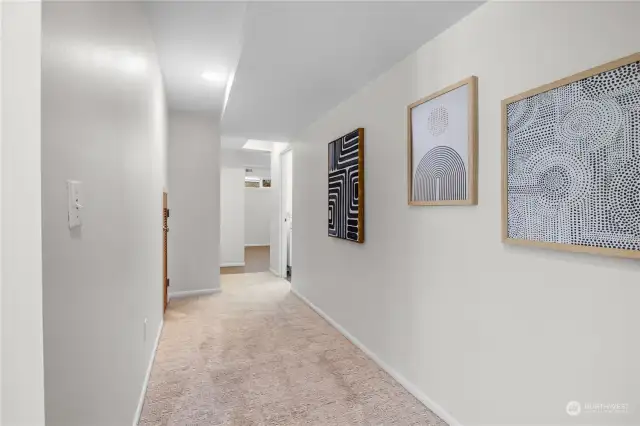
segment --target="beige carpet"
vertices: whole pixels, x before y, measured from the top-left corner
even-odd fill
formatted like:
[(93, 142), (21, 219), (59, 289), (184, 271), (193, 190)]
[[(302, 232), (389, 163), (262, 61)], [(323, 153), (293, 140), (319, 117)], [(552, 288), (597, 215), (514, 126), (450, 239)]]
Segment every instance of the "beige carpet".
[(339, 333), (289, 291), (288, 283), (267, 273), (222, 276), (222, 294), (171, 301), (166, 314), (164, 328), (144, 403), (140, 425), (186, 426), (215, 425), (446, 425)]

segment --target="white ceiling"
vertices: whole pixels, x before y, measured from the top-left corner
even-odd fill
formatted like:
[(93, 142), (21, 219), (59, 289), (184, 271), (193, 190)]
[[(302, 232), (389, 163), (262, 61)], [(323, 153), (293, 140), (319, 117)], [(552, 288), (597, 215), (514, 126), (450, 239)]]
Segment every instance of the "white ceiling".
[(242, 33), (246, 4), (241, 2), (208, 2), (155, 1), (146, 3), (158, 56), (164, 79), (169, 106), (176, 109), (187, 110), (205, 110), (220, 113), (223, 107), (227, 78), (222, 82), (207, 82), (201, 76), (202, 72), (209, 71), (228, 77), (236, 67), (241, 51)]
[(248, 139), (245, 137), (223, 136), (221, 138), (221, 147), (224, 149), (242, 149), (244, 145)]
[(222, 111), (225, 97), (224, 87), (212, 87), (201, 79), (200, 75), (205, 69), (217, 67), (231, 73), (235, 70), (235, 78), (222, 120), (223, 146), (238, 148), (242, 140), (255, 139), (286, 141), (321, 115), (477, 7), (479, 2), (255, 2), (245, 5), (241, 3), (155, 2), (149, 6), (154, 35), (171, 108)]
[(234, 83), (222, 123), (224, 133), (255, 138), (286, 140), (363, 86), (474, 9), (479, 3), (449, 2), (270, 2), (251, 4), (247, 10), (243, 48)]
[(271, 163), (271, 159), (270, 152), (262, 151), (246, 150), (222, 149), (220, 152), (221, 161), (220, 162), (222, 167), (240, 167), (263, 168), (270, 169)]

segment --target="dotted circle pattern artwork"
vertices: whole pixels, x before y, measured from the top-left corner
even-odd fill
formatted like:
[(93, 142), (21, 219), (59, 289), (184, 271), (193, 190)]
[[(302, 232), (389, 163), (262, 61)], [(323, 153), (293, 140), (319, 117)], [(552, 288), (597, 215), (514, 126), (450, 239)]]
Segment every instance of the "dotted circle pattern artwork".
[(447, 129), (449, 123), (448, 116), (448, 111), (444, 106), (440, 106), (433, 109), (428, 118), (428, 124), (430, 133), (434, 136), (439, 136), (443, 134)]
[(638, 219), (640, 216), (640, 158), (632, 158), (613, 176), (609, 193), (608, 199), (611, 203), (608, 207), (613, 220), (621, 230), (640, 238), (640, 222)]
[(640, 250), (640, 62), (633, 63), (511, 103), (507, 107), (507, 233), (509, 238), (606, 248)]
[(559, 124), (558, 135), (562, 142), (568, 146), (585, 144), (586, 150), (595, 151), (605, 144), (611, 143), (615, 140), (615, 136), (622, 124), (623, 115), (622, 110), (616, 102), (611, 100), (606, 99), (599, 102), (595, 101), (580, 101), (564, 116)]

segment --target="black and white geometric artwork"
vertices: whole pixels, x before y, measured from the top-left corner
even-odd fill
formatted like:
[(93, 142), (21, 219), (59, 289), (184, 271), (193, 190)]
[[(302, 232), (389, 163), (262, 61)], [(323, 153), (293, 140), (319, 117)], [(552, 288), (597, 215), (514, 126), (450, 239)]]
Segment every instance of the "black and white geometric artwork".
[(328, 144), (329, 181), (328, 188), (328, 235), (334, 237), (360, 243), (364, 242), (364, 129), (360, 128)]
[(456, 205), (476, 203), (475, 188), (476, 129), (477, 81), (476, 77), (471, 77), (414, 103), (408, 107), (409, 137), (408, 145), (410, 174), (408, 184), (410, 205)]
[(504, 101), (506, 144), (506, 224), (506, 239), (534, 242), (565, 250), (592, 252), (622, 256), (637, 257), (640, 251), (640, 58), (635, 55), (579, 75), (571, 82), (558, 85)]
[(435, 146), (428, 151), (422, 158), (417, 166), (414, 174), (413, 193), (413, 201), (460, 200), (465, 200), (467, 195), (467, 176), (465, 163), (459, 153), (454, 149), (448, 146)]

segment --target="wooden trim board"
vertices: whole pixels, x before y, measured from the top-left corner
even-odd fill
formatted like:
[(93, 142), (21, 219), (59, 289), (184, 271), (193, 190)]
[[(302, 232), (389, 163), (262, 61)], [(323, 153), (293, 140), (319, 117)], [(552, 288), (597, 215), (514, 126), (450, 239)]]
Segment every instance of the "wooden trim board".
[(169, 232), (168, 223), (168, 211), (168, 193), (165, 191), (163, 191), (163, 209), (162, 207), (163, 220), (163, 281), (162, 285), (163, 289), (163, 312), (166, 311), (167, 306), (168, 302), (168, 287), (169, 283), (168, 272), (168, 230)]
[(357, 243), (364, 243), (364, 223), (365, 201), (365, 185), (364, 148), (365, 150), (364, 128), (358, 128), (359, 136), (359, 147), (358, 170), (358, 239)]

